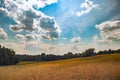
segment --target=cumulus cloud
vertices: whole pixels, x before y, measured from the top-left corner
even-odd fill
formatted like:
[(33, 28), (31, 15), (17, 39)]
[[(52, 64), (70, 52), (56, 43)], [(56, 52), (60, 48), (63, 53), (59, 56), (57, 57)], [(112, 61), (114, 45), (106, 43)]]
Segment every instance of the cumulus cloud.
[(50, 17), (42, 17), (40, 21), (40, 25), (42, 29), (43, 28), (45, 30), (51, 31), (56, 29), (57, 28), (56, 24), (54, 20), (54, 18)]
[(25, 37), (27, 40), (31, 40), (35, 39), (35, 36), (32, 34), (26, 34)]
[(92, 37), (93, 41), (97, 43), (98, 41), (98, 35), (97, 34)]
[(6, 32), (1, 28), (0, 29), (0, 39), (7, 39), (8, 36)]
[(31, 41), (32, 40), (38, 40), (35, 38), (39, 37), (40, 38), (42, 37), (40, 35), (32, 34), (28, 34), (24, 35), (20, 34), (16, 34), (15, 38), (16, 36), (16, 39), (21, 40)]
[(71, 42), (74, 43), (78, 43), (82, 40), (81, 39), (80, 37), (75, 37), (71, 39)]
[[(43, 15), (41, 12), (37, 11), (36, 11), (32, 8), (28, 8), (26, 11), (26, 6), (24, 9), (24, 6), (23, 8), (21, 4), (20, 7), (17, 3), (17, 5), (15, 4), (14, 4), (10, 5), (9, 5), (7, 9), (9, 8), (9, 7), (13, 10), (9, 10), (11, 11), (8, 10), (8, 14), (7, 12), (8, 16), (12, 18), (16, 23), (15, 25), (11, 25), (10, 28), (11, 30), (15, 32), (17, 31), (21, 32), (19, 31), (25, 30), (27, 32), (33, 32), (39, 28), (39, 21), (41, 17), (41, 15)], [(11, 5), (12, 6), (14, 7), (11, 8)], [(14, 8), (16, 9), (14, 10), (13, 11)]]
[(20, 34), (16, 34), (18, 35), (14, 36), (18, 39), (23, 40), (25, 39), (25, 36)]
[(41, 8), (45, 7), (47, 5), (51, 5), (49, 4), (55, 3), (58, 1), (56, 0), (38, 0), (34, 1), (32, 0), (28, 0), (30, 6), (33, 5), (33, 7), (38, 9)]
[(8, 13), (7, 9), (6, 9), (2, 7), (0, 7), (0, 12), (7, 14)]
[[(36, 9), (38, 9), (44, 7), (47, 5), (49, 5), (53, 3), (57, 2), (57, 0), (35, 0), (37, 1), (29, 0), (5, 0), (4, 3), (4, 7), (0, 7), (0, 11), (1, 11), (9, 17), (13, 19), (14, 20), (16, 24), (9, 25), (11, 26), (9, 27), (11, 31), (15, 32), (19, 32), (24, 31), (28, 33), (35, 34), (33, 33), (38, 33), (40, 35), (44, 35), (45, 38), (46, 36), (46, 39), (50, 39), (53, 40), (59, 37), (60, 33), (60, 29), (55, 20), (53, 17), (47, 16), (43, 13)], [(28, 38), (28, 34), (26, 37)], [(30, 39), (30, 34), (29, 37)]]
[(101, 42), (109, 42), (120, 41), (120, 21), (118, 20), (114, 21), (107, 21), (102, 23), (98, 25), (96, 25), (96, 28), (100, 30), (100, 35), (101, 39), (98, 39), (97, 35), (96, 37), (95, 35), (94, 40)]
[(95, 8), (99, 8), (98, 5), (99, 4), (93, 4), (95, 3), (90, 0), (85, 0), (85, 2), (80, 5), (80, 8), (84, 10), (80, 11), (77, 11), (76, 14), (77, 16), (81, 16), (88, 13), (94, 9)]
[(20, 25), (10, 25), (10, 27), (9, 27), (11, 31), (15, 32), (19, 32), (23, 31), (23, 29), (24, 27)]
[(42, 35), (43, 38), (53, 40), (57, 39), (60, 35), (61, 30), (60, 29), (56, 22), (55, 21), (53, 17), (42, 17), (40, 21), (40, 25), (42, 29), (43, 29), (45, 34)]
[(111, 41), (110, 40), (100, 39), (99, 38), (97, 34), (96, 34), (92, 37), (93, 41), (93, 42), (98, 43), (110, 43)]

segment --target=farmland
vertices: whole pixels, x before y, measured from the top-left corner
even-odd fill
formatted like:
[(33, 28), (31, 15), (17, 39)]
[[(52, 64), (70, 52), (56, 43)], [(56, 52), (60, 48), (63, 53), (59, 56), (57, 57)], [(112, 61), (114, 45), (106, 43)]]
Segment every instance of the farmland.
[(90, 57), (77, 58), (62, 60), (55, 61), (43, 62), (22, 62), (16, 65), (8, 66), (0, 66), (0, 80), (120, 80), (120, 54), (106, 54), (102, 55), (98, 55)]

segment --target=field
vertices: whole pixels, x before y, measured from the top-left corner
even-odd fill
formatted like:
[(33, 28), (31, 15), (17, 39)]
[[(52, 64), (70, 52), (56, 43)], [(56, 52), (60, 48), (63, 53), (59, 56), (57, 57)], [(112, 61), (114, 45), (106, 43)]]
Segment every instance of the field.
[(120, 54), (107, 54), (105, 55), (100, 55), (89, 57), (83, 58), (79, 58), (63, 60), (56, 61), (44, 62), (22, 62), (19, 64), (11, 66), (0, 66), (0, 80), (120, 80)]

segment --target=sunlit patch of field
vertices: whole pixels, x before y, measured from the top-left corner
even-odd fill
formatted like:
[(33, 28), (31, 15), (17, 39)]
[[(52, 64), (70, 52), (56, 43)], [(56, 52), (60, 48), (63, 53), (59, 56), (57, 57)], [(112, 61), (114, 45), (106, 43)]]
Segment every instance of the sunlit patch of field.
[(120, 80), (120, 54), (111, 54), (107, 55), (100, 55), (89, 57), (83, 58), (79, 58), (63, 60), (56, 61), (44, 62), (23, 62), (17, 65), (11, 66), (1, 66), (0, 69), (0, 80)]

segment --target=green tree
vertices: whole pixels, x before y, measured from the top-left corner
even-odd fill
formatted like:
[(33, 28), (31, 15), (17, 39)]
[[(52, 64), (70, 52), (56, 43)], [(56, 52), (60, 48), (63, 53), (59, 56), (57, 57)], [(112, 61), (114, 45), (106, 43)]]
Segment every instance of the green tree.
[(95, 52), (95, 48), (90, 48), (84, 51), (86, 52), (83, 52), (83, 56), (85, 56), (85, 57), (94, 55), (95, 54), (94, 50)]
[(8, 48), (3, 47), (2, 48), (0, 44), (0, 65), (11, 65), (16, 64), (20, 62), (20, 59), (15, 55), (15, 51), (12, 50)]

